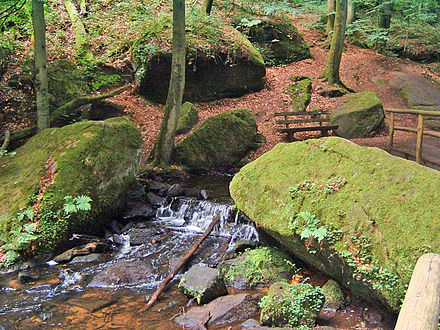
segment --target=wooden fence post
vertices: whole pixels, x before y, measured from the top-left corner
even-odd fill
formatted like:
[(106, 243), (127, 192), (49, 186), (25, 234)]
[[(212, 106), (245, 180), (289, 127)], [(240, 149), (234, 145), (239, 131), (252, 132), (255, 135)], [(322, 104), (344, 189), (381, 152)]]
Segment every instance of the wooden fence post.
[(400, 311), (395, 330), (437, 330), (438, 326), (440, 310), (440, 255), (429, 253), (420, 257), (414, 269), (408, 289), (402, 307)]
[(393, 112), (391, 112), (390, 118), (390, 122), (389, 139), (389, 145), (390, 151), (392, 150), (393, 146), (393, 139), (395, 123), (395, 113)]
[(417, 133), (417, 137), (416, 154), (416, 162), (420, 164), (421, 162), (422, 151), (423, 133), (423, 115), (421, 114), (418, 115)]

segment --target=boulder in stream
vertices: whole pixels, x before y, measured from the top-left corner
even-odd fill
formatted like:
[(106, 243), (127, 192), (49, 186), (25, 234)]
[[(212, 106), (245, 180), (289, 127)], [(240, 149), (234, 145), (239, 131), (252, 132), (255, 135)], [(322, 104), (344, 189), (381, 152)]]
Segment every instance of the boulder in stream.
[(436, 243), (440, 240), (440, 211), (437, 206), (440, 199), (440, 172), (394, 156), (380, 149), (361, 147), (345, 139), (330, 137), (286, 144), (282, 143), (241, 169), (230, 184), (230, 191), (238, 209), (242, 211), (264, 232), (297, 257), (335, 279), (341, 284), (373, 303), (383, 304), (390, 310), (397, 312), (404, 295), (417, 259), (426, 252), (440, 253)]
[(123, 117), (94, 122), (88, 121), (80, 122), (60, 128), (50, 128), (39, 133), (17, 150), (15, 157), (0, 157), (0, 235), (9, 238), (3, 242), (3, 251), (8, 251), (7, 261), (12, 262), (25, 252), (31, 254), (43, 254), (64, 246), (73, 233), (84, 233), (97, 231), (99, 226), (123, 206), (129, 189), (134, 180), (142, 147), (142, 137), (136, 126)]
[(183, 274), (179, 284), (179, 286), (186, 295), (191, 298), (195, 298), (198, 304), (205, 304), (220, 296), (227, 294), (227, 290), (225, 285), (219, 274), (218, 270), (204, 266), (194, 265), (187, 272)]
[(225, 112), (215, 116), (206, 119), (202, 126), (195, 130), (174, 149), (174, 161), (187, 167), (190, 171), (199, 172), (222, 168), (228, 169), (232, 167), (245, 156), (248, 151), (253, 147), (253, 143), (257, 132), (257, 126), (255, 120), (251, 111), (247, 109), (239, 109)]

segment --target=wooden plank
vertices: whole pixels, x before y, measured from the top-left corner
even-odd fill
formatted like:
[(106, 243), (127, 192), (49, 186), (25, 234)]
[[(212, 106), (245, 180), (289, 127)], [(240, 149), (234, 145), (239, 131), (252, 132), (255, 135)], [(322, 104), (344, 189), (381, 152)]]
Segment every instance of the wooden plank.
[(406, 114), (423, 115), (438, 117), (440, 117), (440, 111), (425, 110), (411, 109), (395, 109), (389, 108), (391, 109), (383, 109), (387, 112), (394, 113)]
[(422, 149), (423, 137), (423, 115), (419, 114), (418, 116), (417, 133), (416, 153), (416, 162), (420, 164), (421, 162)]
[(418, 260), (412, 275), (410, 283), (401, 309), (398, 318), (395, 330), (437, 330), (440, 311), (440, 255), (431, 253), (421, 256)]
[(395, 113), (391, 113), (390, 118), (390, 123), (389, 140), (389, 145), (390, 151), (393, 147), (393, 139), (394, 135), (395, 119)]
[[(436, 137), (440, 138), (440, 132), (428, 130), (423, 130), (423, 135)], [(417, 129), (408, 127), (405, 127), (395, 126), (394, 130), (406, 131), (408, 132), (417, 133)]]
[(285, 128), (281, 128), (277, 130), (278, 132), (289, 133), (301, 132), (310, 131), (323, 131), (334, 130), (338, 128), (338, 126), (336, 125), (327, 125), (325, 126), (317, 126), (303, 127)]
[(315, 118), (317, 119), (310, 118), (312, 119), (307, 119), (289, 120), (280, 120), (276, 121), (276, 124), (286, 124), (303, 123), (309, 123), (328, 122), (331, 120), (328, 118)]
[(274, 116), (288, 116), (305, 115), (314, 115), (314, 116), (318, 115), (329, 114), (329, 112), (327, 111), (305, 111), (301, 112), (282, 112), (274, 113)]

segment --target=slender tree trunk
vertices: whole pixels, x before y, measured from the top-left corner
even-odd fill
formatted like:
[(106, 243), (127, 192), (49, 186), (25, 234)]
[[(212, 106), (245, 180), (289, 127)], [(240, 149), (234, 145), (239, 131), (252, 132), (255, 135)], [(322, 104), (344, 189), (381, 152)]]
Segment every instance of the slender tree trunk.
[(40, 0), (32, 0), (32, 18), (34, 37), (34, 45), (35, 67), (36, 72), (35, 79), (36, 102), (37, 108), (37, 125), (39, 131), (49, 127), (49, 113), (48, 90), (47, 65), (46, 50), (46, 45), (45, 34), (46, 30), (44, 12), (44, 3)]
[(380, 28), (389, 29), (390, 27), (392, 15), (392, 7), (390, 3), (388, 2), (386, 2), (383, 6), (381, 11), (379, 15), (379, 20), (378, 25)]
[(327, 24), (326, 32), (327, 36), (331, 35), (331, 31), (332, 32), (334, 28), (335, 16), (334, 11), (335, 13), (335, 6), (336, 8), (335, 0), (327, 0), (327, 7), (328, 11)]
[(213, 0), (203, 0), (202, 5), (202, 9), (208, 16), (210, 15), (213, 3)]
[(86, 59), (91, 60), (93, 59), (93, 55), (90, 48), (89, 40), (89, 36), (81, 19), (81, 17), (77, 9), (75, 4), (70, 0), (63, 0), (64, 5), (69, 15), (74, 30), (75, 36), (75, 40), (76, 46), (79, 56)]
[(340, 80), (339, 72), (342, 54), (344, 45), (347, 10), (347, 0), (337, 0), (336, 5), (336, 14), (335, 19), (334, 30), (330, 48), (329, 55), (325, 69), (321, 76), (321, 77), (328, 81), (329, 85), (337, 85), (343, 88), (348, 90)]
[(353, 2), (353, 0), (348, 0), (347, 17), (346, 25), (353, 23), (355, 19), (356, 14), (355, 10), (355, 6)]
[(177, 124), (183, 96), (185, 81), (185, 0), (173, 0), (173, 37), (172, 56), (171, 75), (167, 99), (164, 111), (164, 115), (156, 144), (153, 150), (153, 166), (165, 166), (169, 164), (171, 153), (174, 146), (174, 142)]

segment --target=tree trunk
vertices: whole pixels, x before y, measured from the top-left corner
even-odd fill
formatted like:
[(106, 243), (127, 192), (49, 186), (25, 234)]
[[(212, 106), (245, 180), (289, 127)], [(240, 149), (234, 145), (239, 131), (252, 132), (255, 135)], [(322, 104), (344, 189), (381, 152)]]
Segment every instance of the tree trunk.
[(208, 16), (210, 15), (213, 3), (213, 0), (203, 0), (202, 5), (202, 9)]
[(171, 75), (167, 99), (164, 111), (164, 115), (156, 144), (153, 150), (153, 166), (165, 166), (169, 164), (171, 153), (174, 146), (174, 142), (177, 124), (183, 96), (185, 81), (185, 0), (173, 0), (173, 37)]
[(347, 17), (346, 25), (353, 23), (355, 19), (356, 14), (355, 10), (355, 6), (353, 2), (353, 0), (348, 0)]
[(337, 0), (336, 5), (336, 13), (334, 26), (334, 30), (329, 54), (326, 66), (324, 71), (320, 77), (328, 81), (329, 85), (337, 85), (340, 87), (348, 90), (340, 80), (339, 72), (342, 54), (344, 46), (345, 32), (347, 12), (347, 0)]
[(93, 55), (90, 49), (89, 36), (85, 28), (75, 4), (70, 0), (63, 0), (64, 5), (69, 15), (74, 30), (76, 47), (78, 52), (78, 55), (83, 58), (89, 60), (93, 60)]
[(48, 90), (47, 63), (46, 52), (46, 45), (45, 34), (46, 30), (44, 12), (44, 3), (40, 0), (32, 0), (32, 19), (34, 35), (34, 45), (35, 67), (36, 72), (35, 79), (36, 104), (37, 108), (37, 126), (39, 131), (40, 131), (49, 127), (49, 113)]
[(335, 13), (335, 9), (336, 3), (335, 5), (335, 0), (327, 0), (328, 15), (327, 20), (327, 25), (326, 32), (327, 36), (330, 36), (334, 28), (335, 16), (334, 11)]
[(390, 27), (392, 15), (392, 8), (390, 3), (388, 2), (386, 2), (383, 6), (381, 11), (379, 15), (379, 20), (378, 24), (380, 28), (387, 29), (391, 28)]

